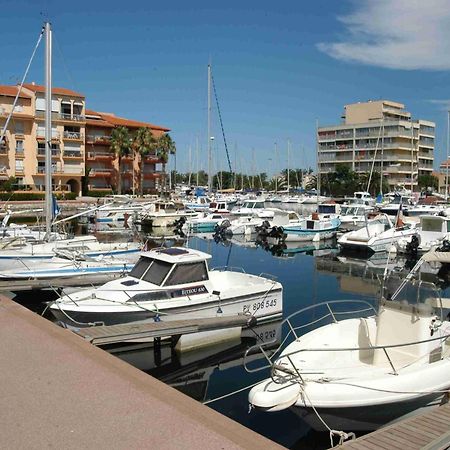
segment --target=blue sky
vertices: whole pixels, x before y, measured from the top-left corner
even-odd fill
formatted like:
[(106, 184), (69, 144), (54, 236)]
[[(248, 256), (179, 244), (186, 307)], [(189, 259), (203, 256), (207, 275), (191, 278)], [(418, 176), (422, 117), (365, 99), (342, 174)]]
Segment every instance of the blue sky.
[[(450, 100), (450, 2), (446, 0), (429, 0), (425, 9), (421, 0), (389, 0), (241, 1), (216, 2), (168, 0), (164, 2), (128, 1), (46, 1), (2, 0), (0, 24), (2, 30), (0, 84), (12, 84), (21, 77), (45, 16), (51, 20), (54, 29), (53, 69), (54, 85), (75, 89), (85, 94), (89, 108), (170, 127), (178, 148), (177, 169), (187, 170), (189, 145), (192, 149), (192, 164), (195, 169), (196, 139), (200, 142), (200, 168), (206, 168), (207, 120), (207, 63), (211, 59), (227, 139), (232, 159), (237, 161), (237, 169), (273, 172), (286, 165), (287, 139), (292, 143), (291, 166), (315, 166), (315, 122), (324, 125), (338, 123), (345, 103), (384, 98), (404, 103), (414, 117), (435, 121), (437, 125), (435, 165), (446, 157), (446, 113)], [(212, 117), (216, 165), (225, 168), (225, 155), (216, 109)], [(43, 46), (33, 65), (28, 81), (43, 82)], [(279, 149), (278, 159), (274, 154), (275, 141)]]

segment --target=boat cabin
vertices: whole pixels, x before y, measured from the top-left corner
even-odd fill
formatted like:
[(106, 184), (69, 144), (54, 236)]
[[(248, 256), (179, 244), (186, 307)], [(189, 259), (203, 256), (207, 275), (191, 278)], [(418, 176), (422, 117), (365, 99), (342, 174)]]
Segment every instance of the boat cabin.
[[(171, 247), (172, 248), (156, 249), (142, 253), (139, 259), (129, 274), (127, 278), (122, 284), (129, 285), (136, 284), (128, 278), (134, 278), (140, 280), (159, 286), (171, 286), (205, 282), (209, 280), (207, 260), (212, 257), (205, 253), (187, 248)], [(193, 295), (207, 292), (207, 288), (203, 285), (190, 288), (194, 290), (184, 295)]]
[(210, 203), (209, 208), (210, 211), (216, 213), (230, 213), (228, 203), (224, 201), (216, 201)]
[(333, 203), (324, 203), (318, 205), (317, 213), (323, 215), (328, 215), (326, 216), (333, 215), (339, 215), (341, 211), (341, 207), (339, 204)]
[(243, 203), (242, 208), (254, 209), (261, 208), (261, 209), (265, 207), (264, 201), (256, 200), (248, 200)]
[(425, 216), (420, 216), (420, 224), (421, 234), (427, 233), (428, 234), (434, 234), (438, 235), (450, 233), (450, 218), (445, 217), (441, 216), (436, 216), (429, 215)]

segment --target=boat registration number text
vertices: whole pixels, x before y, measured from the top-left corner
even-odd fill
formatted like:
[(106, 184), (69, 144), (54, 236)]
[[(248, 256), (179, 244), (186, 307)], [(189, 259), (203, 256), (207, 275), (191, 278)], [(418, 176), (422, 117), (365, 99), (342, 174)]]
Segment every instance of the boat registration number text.
[(254, 313), (260, 310), (266, 309), (268, 308), (275, 307), (277, 304), (277, 299), (264, 299), (266, 300), (261, 300), (247, 305), (243, 305), (243, 312), (246, 313)]

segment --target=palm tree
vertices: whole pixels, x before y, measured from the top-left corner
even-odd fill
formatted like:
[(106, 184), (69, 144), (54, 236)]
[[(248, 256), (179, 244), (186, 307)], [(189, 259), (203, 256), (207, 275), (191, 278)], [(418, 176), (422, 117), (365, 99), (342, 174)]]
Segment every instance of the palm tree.
[(163, 192), (165, 192), (166, 180), (165, 167), (167, 163), (169, 154), (176, 154), (176, 147), (175, 143), (172, 139), (169, 134), (162, 134), (159, 138), (156, 144), (156, 154), (158, 158), (162, 160), (163, 184)]
[(111, 137), (111, 142), (110, 146), (115, 154), (118, 161), (118, 184), (117, 191), (121, 195), (122, 189), (121, 162), (122, 158), (130, 154), (131, 143), (130, 136), (128, 128), (124, 127), (117, 127), (112, 130)]
[(138, 153), (140, 156), (140, 192), (141, 196), (143, 195), (144, 175), (145, 157), (153, 152), (155, 148), (156, 140), (152, 133), (151, 128), (142, 127), (137, 130), (132, 143), (133, 152), (134, 156)]

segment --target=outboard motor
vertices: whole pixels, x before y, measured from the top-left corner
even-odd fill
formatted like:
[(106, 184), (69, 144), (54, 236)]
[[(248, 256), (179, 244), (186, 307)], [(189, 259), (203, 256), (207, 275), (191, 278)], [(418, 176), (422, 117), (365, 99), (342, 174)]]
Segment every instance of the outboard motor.
[(232, 235), (232, 231), (228, 228), (232, 225), (228, 219), (224, 219), (221, 223), (216, 225), (215, 228), (214, 238), (216, 241), (216, 238), (220, 240), (223, 240)]
[(261, 225), (255, 227), (255, 229), (258, 234), (259, 235), (263, 236), (267, 236), (269, 232), (270, 228), (270, 224), (269, 221), (265, 220), (264, 220)]
[(418, 235), (412, 235), (410, 242), (407, 243), (405, 249), (406, 253), (411, 257), (417, 258), (418, 250), (420, 243), (420, 239)]
[(450, 243), (447, 239), (443, 240), (442, 245), (435, 250), (438, 252), (449, 252), (450, 250)]

